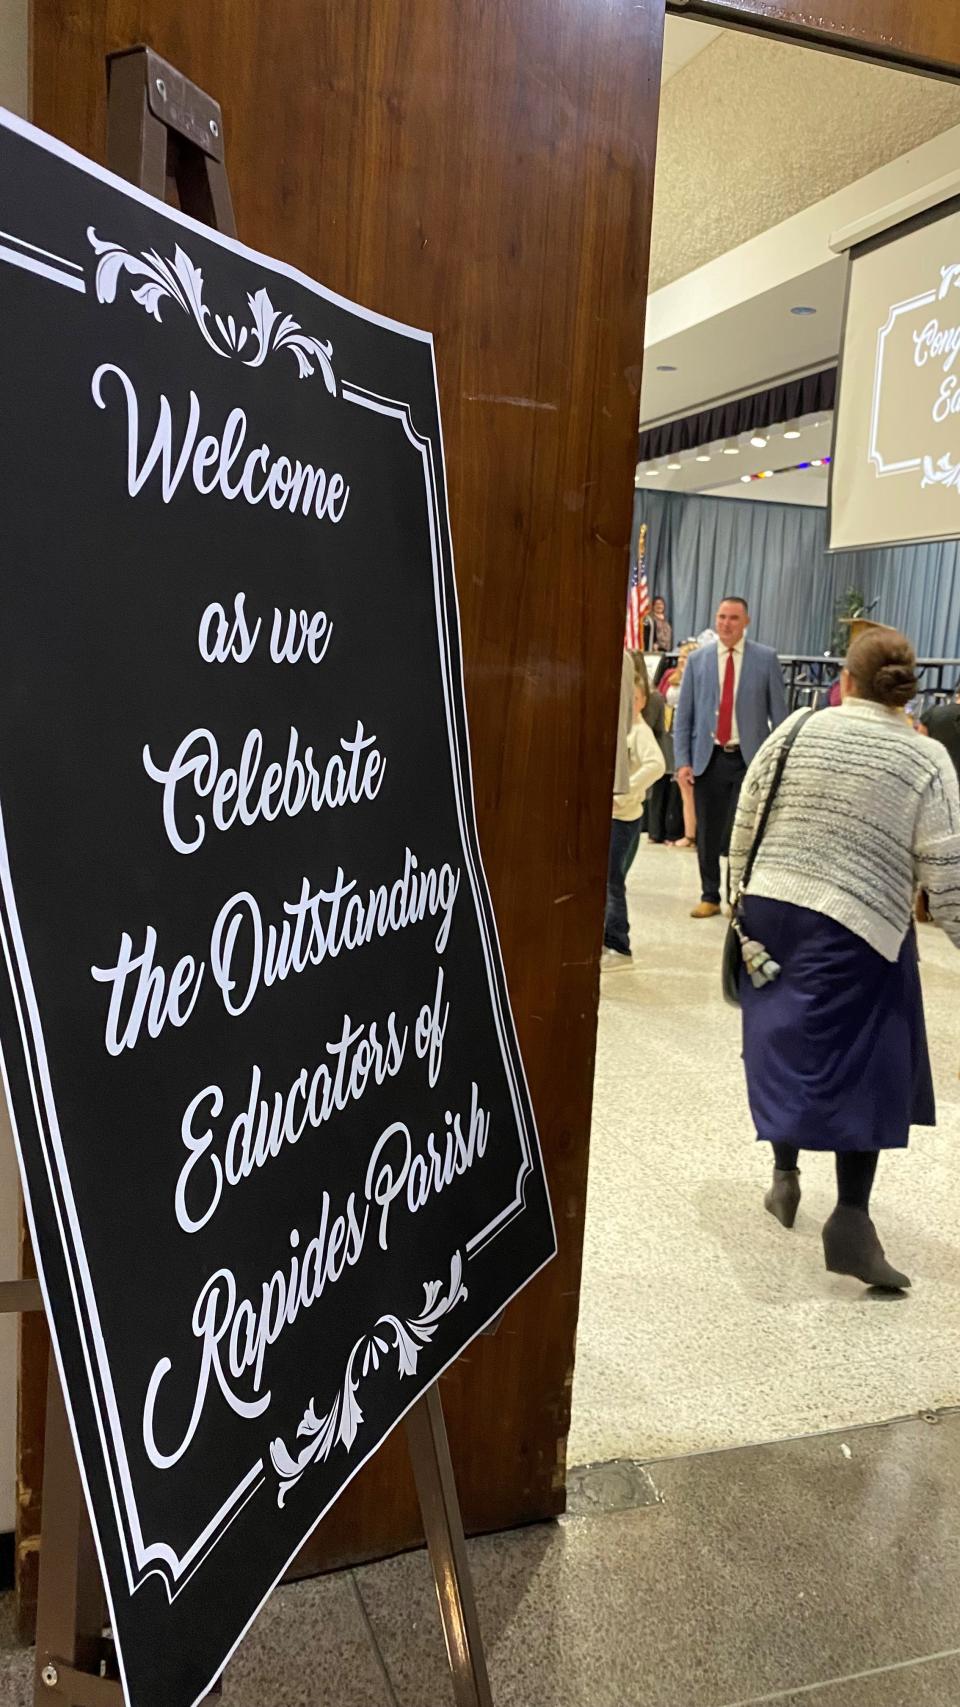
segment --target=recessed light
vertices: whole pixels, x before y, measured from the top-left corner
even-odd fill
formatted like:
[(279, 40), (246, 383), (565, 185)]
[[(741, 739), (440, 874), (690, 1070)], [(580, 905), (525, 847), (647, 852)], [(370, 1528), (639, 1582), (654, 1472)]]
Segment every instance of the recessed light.
[(697, 454), (696, 459), (697, 463), (707, 463), (712, 459), (709, 452), (702, 451)]
[(767, 437), (761, 434), (757, 434), (750, 438), (751, 446), (758, 449), (766, 448), (768, 441)]
[(666, 464), (669, 471), (678, 471), (682, 470), (682, 463), (678, 461), (673, 461)]
[(728, 455), (740, 455), (740, 447), (735, 439), (731, 438), (725, 442), (723, 449), (723, 454)]
[(674, 372), (678, 370), (674, 364), (663, 363), (665, 364), (657, 364), (657, 372)]
[(784, 438), (788, 440), (797, 440), (801, 435), (801, 430), (797, 422), (794, 421), (787, 424), (784, 430)]
[(660, 472), (659, 468), (653, 467), (648, 467), (645, 472), (647, 477), (654, 477), (658, 476)]
[(809, 316), (814, 315), (818, 312), (815, 307), (808, 305), (795, 305), (790, 308), (791, 314), (797, 316)]

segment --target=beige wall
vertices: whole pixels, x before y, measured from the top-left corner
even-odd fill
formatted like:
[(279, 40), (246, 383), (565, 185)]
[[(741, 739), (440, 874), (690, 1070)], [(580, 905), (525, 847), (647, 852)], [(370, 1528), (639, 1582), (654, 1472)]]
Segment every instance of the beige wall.
[(731, 31), (725, 30), (665, 85), (662, 95), (656, 173), (650, 291), (658, 289), (960, 122), (960, 87)]
[(26, 116), (28, 95), (27, 60), (28, 0), (0, 0), (0, 106), (7, 108), (22, 116)]
[[(13, 1529), (15, 1512), (16, 1318), (0, 1315), (0, 1532)], [(25, 116), (27, 103), (27, 0), (0, 0), (0, 105)], [(18, 1197), (16, 1167), (5, 1107), (0, 1092), (0, 1279), (13, 1278), (17, 1270)]]

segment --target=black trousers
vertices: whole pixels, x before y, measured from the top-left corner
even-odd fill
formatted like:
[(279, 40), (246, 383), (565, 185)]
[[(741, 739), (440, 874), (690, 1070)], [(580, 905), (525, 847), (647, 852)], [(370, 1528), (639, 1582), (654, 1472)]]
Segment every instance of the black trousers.
[(667, 835), (667, 814), (672, 778), (664, 775), (655, 782), (647, 793), (645, 805), (646, 828), (649, 840), (654, 843), (662, 843)]
[(720, 877), (720, 858), (728, 853), (732, 824), (746, 767), (739, 747), (728, 752), (716, 746), (706, 770), (696, 778), (694, 790), (697, 819), (697, 847), (700, 870), (702, 900), (718, 904), (721, 900)]

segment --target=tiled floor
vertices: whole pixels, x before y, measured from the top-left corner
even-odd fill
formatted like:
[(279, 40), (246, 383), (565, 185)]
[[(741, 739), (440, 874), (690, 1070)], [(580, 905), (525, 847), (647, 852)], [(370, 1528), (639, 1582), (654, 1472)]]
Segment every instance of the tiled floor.
[(568, 1462), (659, 1456), (784, 1437), (893, 1417), (960, 1401), (960, 956), (939, 930), (923, 927), (920, 941), (940, 1126), (915, 1132), (909, 1151), (882, 1158), (874, 1200), (876, 1222), (891, 1258), (914, 1279), (910, 1297), (882, 1299), (824, 1271), (819, 1229), (831, 1206), (831, 1161), (825, 1156), (802, 1159), (804, 1198), (796, 1228), (788, 1235), (761, 1208), (770, 1165), (769, 1151), (753, 1140), (739, 1055), (739, 1018), (720, 998), (718, 968), (724, 921), (691, 922), (688, 908), (698, 898), (696, 856), (643, 843), (631, 874), (630, 899), (636, 970), (605, 975), (601, 1004), (584, 1269)]
[[(960, 1690), (960, 1416), (945, 1416), (935, 1425), (918, 1421), (651, 1464), (656, 1499), (639, 1483), (640, 1506), (569, 1519), (471, 1543), (471, 1558), (495, 1707), (887, 1707), (956, 1707)], [(452, 1707), (452, 1693), (426, 1557), (420, 1552), (330, 1579), (282, 1590), (273, 1598), (225, 1677), (223, 1707)], [(4, 1707), (29, 1707), (30, 1654), (0, 1650), (0, 1700)]]

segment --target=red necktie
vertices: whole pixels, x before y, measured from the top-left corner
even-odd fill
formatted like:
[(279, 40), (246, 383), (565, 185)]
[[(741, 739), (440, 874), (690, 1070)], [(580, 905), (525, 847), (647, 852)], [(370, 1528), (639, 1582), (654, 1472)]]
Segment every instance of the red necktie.
[(728, 652), (720, 701), (716, 737), (718, 745), (725, 746), (731, 742), (732, 735), (735, 687), (735, 664), (733, 650)]

